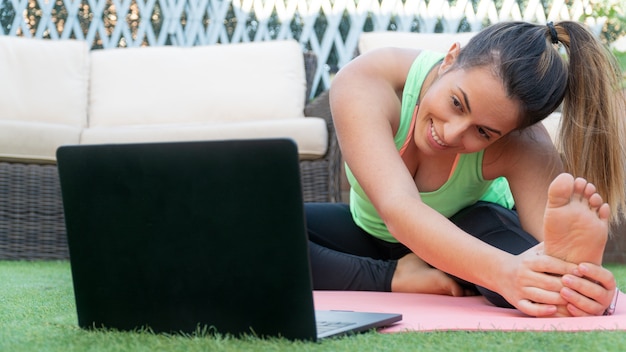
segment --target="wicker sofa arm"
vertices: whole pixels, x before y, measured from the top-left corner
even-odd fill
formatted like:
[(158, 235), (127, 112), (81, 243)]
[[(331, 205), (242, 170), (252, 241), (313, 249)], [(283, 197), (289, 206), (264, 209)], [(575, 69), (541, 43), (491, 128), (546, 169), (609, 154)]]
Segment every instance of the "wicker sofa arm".
[(69, 255), (65, 231), (65, 222), (58, 174), (56, 165), (52, 164), (19, 163), (1, 161), (0, 166), (0, 195), (3, 200), (0, 204), (0, 260), (12, 260), (67, 259)]
[(323, 158), (316, 160), (304, 160), (300, 161), (301, 169), (304, 202), (337, 202), (341, 201), (341, 166), (342, 160), (336, 137), (332, 116), (330, 111), (328, 91), (324, 91), (312, 100), (308, 100), (311, 95), (313, 83), (315, 79), (318, 66), (318, 58), (313, 52), (304, 52), (304, 62), (307, 86), (306, 95), (307, 103), (304, 110), (304, 115), (308, 117), (314, 117), (323, 118), (326, 122), (328, 134), (328, 142), (327, 151)]
[(325, 91), (306, 105), (305, 110), (305, 116), (320, 117), (325, 119), (328, 131), (328, 148), (325, 156), (321, 159), (308, 161), (304, 160), (300, 162), (303, 180), (303, 192), (305, 201), (322, 202), (337, 202), (341, 201), (341, 167), (342, 159), (330, 110), (328, 91)]

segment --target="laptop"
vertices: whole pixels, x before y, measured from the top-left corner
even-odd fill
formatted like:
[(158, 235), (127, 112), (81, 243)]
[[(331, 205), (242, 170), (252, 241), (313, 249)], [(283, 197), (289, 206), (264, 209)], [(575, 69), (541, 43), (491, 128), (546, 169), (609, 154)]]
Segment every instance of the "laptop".
[(401, 320), (401, 314), (333, 311), (315, 311), (314, 307), (303, 206), (297, 145), (289, 139), (248, 140), (62, 146), (56, 151), (64, 208), (71, 267), (79, 326), (86, 329), (105, 328), (120, 330), (148, 329), (157, 333), (189, 333), (208, 331), (237, 336), (248, 334), (264, 337), (281, 337), (297, 340), (310, 340), (387, 326)]

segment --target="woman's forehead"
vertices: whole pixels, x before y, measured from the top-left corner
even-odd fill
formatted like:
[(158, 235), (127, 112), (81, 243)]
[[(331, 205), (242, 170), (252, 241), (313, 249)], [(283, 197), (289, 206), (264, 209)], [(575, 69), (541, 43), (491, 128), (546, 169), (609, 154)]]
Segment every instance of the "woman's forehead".
[(520, 110), (520, 105), (519, 101), (509, 96), (503, 82), (500, 77), (496, 76), (490, 68), (486, 67), (476, 67), (469, 69), (457, 69), (449, 72), (441, 77), (442, 80), (447, 81), (450, 89), (454, 92), (459, 95), (459, 99), (462, 99), (472, 116), (491, 125), (499, 125), (498, 129), (503, 130), (507, 132), (516, 128), (518, 124), (518, 118)]

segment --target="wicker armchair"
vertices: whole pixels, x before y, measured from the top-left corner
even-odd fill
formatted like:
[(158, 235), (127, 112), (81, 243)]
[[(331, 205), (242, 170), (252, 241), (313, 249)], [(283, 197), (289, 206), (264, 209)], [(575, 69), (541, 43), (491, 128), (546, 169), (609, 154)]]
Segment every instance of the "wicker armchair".
[[(0, 221), (0, 260), (18, 260), (67, 259), (69, 255), (66, 238), (65, 223), (57, 166), (53, 164), (18, 163), (4, 160), (0, 165)], [(305, 109), (305, 116), (322, 117), (327, 121), (329, 141), (327, 154), (321, 159), (300, 161), (304, 201), (309, 202), (335, 202), (340, 200), (340, 183), (341, 157), (335, 135), (326, 92), (322, 93), (318, 98), (310, 102)], [(305, 64), (308, 86), (306, 96), (310, 96), (311, 86), (317, 67), (317, 59), (313, 54), (305, 53)]]

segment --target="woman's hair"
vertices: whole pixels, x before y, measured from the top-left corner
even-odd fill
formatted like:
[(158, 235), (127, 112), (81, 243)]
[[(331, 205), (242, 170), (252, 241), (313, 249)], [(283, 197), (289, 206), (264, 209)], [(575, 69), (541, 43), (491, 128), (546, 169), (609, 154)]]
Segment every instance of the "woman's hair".
[[(502, 22), (486, 28), (471, 39), (467, 46), (462, 49), (454, 65), (465, 69), (480, 66), (491, 67), (495, 75), (502, 80), (509, 97), (520, 102), (519, 130), (542, 120), (562, 105), (562, 118), (556, 145), (562, 155), (566, 171), (576, 176), (582, 176), (594, 184), (615, 215), (626, 209), (626, 144), (624, 95), (621, 85), (621, 73), (614, 57), (591, 32), (578, 22), (563, 21), (554, 24), (540, 25), (522, 22)], [(560, 52), (558, 43), (562, 44), (567, 54)], [(613, 220), (619, 221), (619, 217), (613, 215)]]

